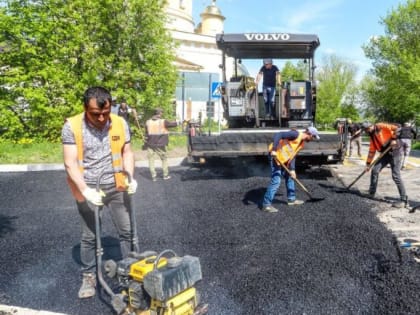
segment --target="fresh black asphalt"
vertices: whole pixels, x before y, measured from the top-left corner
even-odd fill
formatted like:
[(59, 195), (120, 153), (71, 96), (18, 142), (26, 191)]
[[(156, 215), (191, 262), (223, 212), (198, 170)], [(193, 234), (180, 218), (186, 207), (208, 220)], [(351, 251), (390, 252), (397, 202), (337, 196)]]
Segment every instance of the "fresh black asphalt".
[[(327, 198), (319, 202), (308, 202), (301, 206), (287, 207), (284, 186), (280, 187), (274, 206), (280, 209), (279, 213), (263, 213), (257, 206), (269, 181), (269, 170), (266, 164), (247, 160), (233, 162), (222, 160), (204, 167), (180, 166), (171, 168), (171, 180), (151, 182), (147, 168), (137, 168), (135, 176), (139, 183), (139, 189), (135, 197), (141, 251), (172, 249), (180, 255), (194, 255), (200, 258), (204, 279), (197, 285), (202, 301), (209, 304), (209, 315), (292, 314), (420, 314), (420, 267), (407, 250), (400, 250), (394, 237), (376, 217), (370, 203), (355, 194), (338, 194), (327, 187), (338, 184), (326, 169), (309, 170), (298, 175), (303, 183), (314, 196)], [(107, 303), (106, 296), (83, 300), (76, 298), (80, 283), (79, 273), (79, 219), (72, 197), (67, 189), (64, 171), (46, 171), (42, 172), (0, 173), (0, 304), (5, 304), (65, 313), (70, 315), (113, 314)], [(108, 214), (104, 214), (103, 239), (105, 247), (105, 259), (119, 257), (118, 242)], [(297, 187), (299, 197), (308, 200), (307, 196)]]

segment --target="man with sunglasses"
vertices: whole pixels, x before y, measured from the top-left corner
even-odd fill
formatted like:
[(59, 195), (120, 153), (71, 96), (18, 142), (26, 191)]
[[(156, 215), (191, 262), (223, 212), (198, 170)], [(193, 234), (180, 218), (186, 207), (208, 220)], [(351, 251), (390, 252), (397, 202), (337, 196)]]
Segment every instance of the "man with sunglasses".
[[(67, 119), (62, 130), (62, 138), (64, 162), (69, 187), (76, 201), (77, 208), (81, 219), (81, 241), (80, 250), (82, 285), (79, 291), (79, 298), (88, 298), (94, 296), (96, 292), (96, 257), (95, 253), (96, 243), (94, 211), (95, 207), (106, 205), (110, 211), (113, 222), (118, 231), (122, 256), (126, 258), (131, 250), (131, 230), (128, 194), (134, 194), (137, 188), (137, 182), (133, 179), (134, 169), (134, 156), (130, 142), (130, 133), (127, 123), (123, 118), (111, 113), (112, 98), (110, 92), (102, 87), (90, 87), (85, 92), (83, 98), (84, 112)], [(101, 174), (105, 174), (101, 179), (99, 192), (95, 189), (98, 178)], [(132, 177), (130, 184), (121, 170), (127, 172)]]

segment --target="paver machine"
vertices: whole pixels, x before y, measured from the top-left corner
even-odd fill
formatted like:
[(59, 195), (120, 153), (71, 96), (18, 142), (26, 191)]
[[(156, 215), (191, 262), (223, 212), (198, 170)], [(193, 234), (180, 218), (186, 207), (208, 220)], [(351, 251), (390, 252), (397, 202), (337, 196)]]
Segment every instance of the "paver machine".
[[(273, 140), (273, 135), (280, 131), (295, 129), (301, 130), (314, 125), (317, 111), (315, 69), (314, 59), (316, 49), (321, 45), (318, 36), (313, 34), (265, 33), (225, 33), (216, 35), (216, 45), (222, 52), (222, 71), (221, 102), (224, 118), (227, 123), (227, 128), (213, 133), (195, 132), (200, 128), (194, 121), (190, 125), (188, 140), (188, 157), (191, 162), (205, 161), (206, 158), (217, 157), (261, 156), (267, 155), (268, 147)], [(275, 108), (275, 115), (268, 118), (264, 108), (264, 97), (262, 92), (258, 92), (258, 88), (253, 77), (245, 76), (238, 71), (238, 64), (249, 59), (262, 61), (264, 58), (290, 60), (302, 60), (307, 69), (307, 79), (300, 81), (284, 81), (276, 87)], [(309, 165), (319, 165), (340, 163), (344, 160), (345, 146), (343, 142), (343, 134), (321, 132), (321, 140), (307, 143), (297, 158), (297, 162)], [(233, 58), (235, 67), (232, 75), (228, 74), (228, 61)]]

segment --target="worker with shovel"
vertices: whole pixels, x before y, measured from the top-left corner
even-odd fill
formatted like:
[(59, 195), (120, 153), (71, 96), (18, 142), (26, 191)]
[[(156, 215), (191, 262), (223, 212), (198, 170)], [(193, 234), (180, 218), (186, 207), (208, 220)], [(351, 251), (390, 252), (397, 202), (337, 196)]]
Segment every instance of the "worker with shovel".
[[(366, 162), (366, 172), (371, 171), (371, 175), (369, 191), (366, 193), (369, 198), (374, 198), (377, 188), (379, 178), (379, 174), (383, 168), (390, 164), (392, 174), (392, 178), (398, 189), (400, 196), (400, 200), (394, 203), (393, 206), (401, 209), (407, 205), (407, 197), (405, 187), (402, 180), (400, 172), (401, 158), (400, 150), (401, 146), (398, 139), (400, 131), (400, 126), (395, 124), (381, 123), (372, 124), (368, 122), (363, 122), (362, 128), (370, 138), (370, 142), (368, 156)], [(384, 152), (388, 152), (380, 157), (371, 168), (371, 164), (375, 156), (376, 152)]]
[(304, 204), (304, 201), (296, 199), (295, 186), (296, 175), (295, 168), (295, 159), (298, 152), (304, 147), (304, 143), (310, 141), (320, 138), (317, 129), (314, 127), (309, 127), (303, 132), (292, 130), (275, 134), (272, 145), (270, 145), (269, 160), (271, 168), (271, 180), (269, 185), (266, 190), (262, 203), (262, 210), (264, 211), (273, 213), (278, 212), (278, 209), (272, 206), (272, 202), (277, 191), (280, 186), (282, 177), (284, 178), (287, 192), (288, 206)]

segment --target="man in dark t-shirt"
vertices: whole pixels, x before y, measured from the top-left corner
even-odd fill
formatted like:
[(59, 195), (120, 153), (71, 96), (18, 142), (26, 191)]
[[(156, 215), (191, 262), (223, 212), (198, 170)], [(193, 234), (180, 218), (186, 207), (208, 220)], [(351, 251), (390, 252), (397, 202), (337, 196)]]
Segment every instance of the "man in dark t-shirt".
[(274, 119), (276, 117), (275, 104), (275, 100), (276, 86), (281, 84), (281, 78), (279, 70), (277, 66), (273, 65), (272, 59), (268, 58), (263, 60), (263, 65), (260, 70), (257, 76), (256, 81), (256, 86), (263, 77), (263, 93), (265, 108), (265, 112), (266, 118), (270, 118)]

